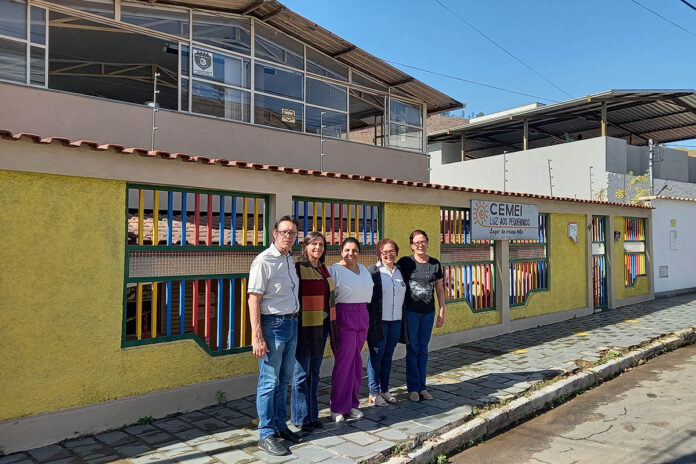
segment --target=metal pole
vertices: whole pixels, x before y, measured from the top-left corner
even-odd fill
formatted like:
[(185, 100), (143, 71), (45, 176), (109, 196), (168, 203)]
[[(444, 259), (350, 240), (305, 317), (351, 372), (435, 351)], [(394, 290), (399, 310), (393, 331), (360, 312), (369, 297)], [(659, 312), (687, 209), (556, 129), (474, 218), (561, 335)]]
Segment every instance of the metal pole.
[(552, 175), (551, 160), (549, 159), (547, 159), (548, 168), (548, 172), (550, 191), (550, 195), (553, 196), (553, 186), (552, 179), (553, 179)]
[(649, 178), (650, 196), (653, 196), (654, 191), (654, 187), (653, 164), (653, 139), (649, 139), (649, 168), (648, 170), (649, 174)]
[(505, 194), (507, 191), (507, 187), (506, 189), (507, 183), (507, 171), (508, 173), (507, 166), (507, 151), (504, 151), (503, 156), (504, 163), (503, 167), (504, 175), (504, 188), (503, 190)]
[(159, 110), (157, 100), (157, 96), (160, 92), (157, 87), (158, 82), (159, 72), (155, 72), (153, 82), (153, 98), (152, 105), (153, 109), (152, 122), (151, 145), (151, 150), (154, 151), (155, 149), (155, 134), (158, 129), (156, 122), (156, 115)]
[(592, 172), (593, 166), (589, 166), (589, 178), (590, 196), (590, 200), (594, 199), (593, 198), (593, 189), (592, 176), (593, 176)]
[(323, 120), (326, 113), (327, 112), (323, 111), (320, 114), (320, 148), (321, 146), (320, 155), (320, 171), (324, 172), (324, 159), (325, 155), (324, 148), (324, 141), (325, 143), (323, 132), (324, 128), (324, 124)]

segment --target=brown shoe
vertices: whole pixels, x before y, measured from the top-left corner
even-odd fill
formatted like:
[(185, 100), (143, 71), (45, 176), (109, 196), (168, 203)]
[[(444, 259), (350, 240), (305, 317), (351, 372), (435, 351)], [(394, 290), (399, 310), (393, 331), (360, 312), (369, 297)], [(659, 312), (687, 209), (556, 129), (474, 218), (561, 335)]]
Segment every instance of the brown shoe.
[(420, 396), (418, 392), (410, 392), (409, 395), (409, 399), (414, 402), (416, 402), (420, 401)]
[(433, 397), (427, 390), (423, 390), (419, 392), (421, 399), (426, 400), (432, 400), (433, 398)]

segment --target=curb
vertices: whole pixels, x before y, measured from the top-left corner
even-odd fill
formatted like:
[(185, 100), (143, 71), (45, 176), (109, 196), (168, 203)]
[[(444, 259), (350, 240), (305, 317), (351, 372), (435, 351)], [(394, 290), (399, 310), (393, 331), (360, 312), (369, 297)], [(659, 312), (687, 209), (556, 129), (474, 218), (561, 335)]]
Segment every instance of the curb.
[[(564, 401), (566, 397), (576, 394), (610, 380), (641, 361), (652, 358), (669, 351), (696, 343), (696, 326), (653, 339), (644, 346), (635, 347), (622, 356), (595, 367), (563, 377), (549, 385), (526, 396), (519, 396), (504, 405), (477, 415), (455, 420), (450, 424), (430, 433), (426, 437), (413, 439), (410, 444), (420, 447), (404, 455), (388, 457), (384, 453), (366, 460), (362, 463), (371, 463), (404, 464), (408, 463), (425, 464), (437, 460), (438, 456), (450, 453), (472, 442), (476, 442), (512, 426), (519, 422), (551, 407), (559, 400)], [(394, 452), (398, 445), (387, 452)]]

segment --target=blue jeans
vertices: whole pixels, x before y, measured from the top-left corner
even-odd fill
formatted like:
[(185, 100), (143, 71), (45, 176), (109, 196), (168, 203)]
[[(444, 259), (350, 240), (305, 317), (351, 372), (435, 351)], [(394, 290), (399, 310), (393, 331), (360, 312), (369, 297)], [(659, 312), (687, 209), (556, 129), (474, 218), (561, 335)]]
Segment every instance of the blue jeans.
[(261, 440), (280, 431), (287, 429), (286, 419), (287, 411), (287, 388), (292, 375), (297, 339), (297, 319), (284, 319), (276, 317), (261, 315), (261, 322), (262, 332), (269, 351), (264, 358), (259, 360), (259, 375), (257, 391), (257, 411), (259, 418), (259, 436)]
[[(307, 357), (303, 355), (304, 351), (302, 344), (302, 338), (299, 337), (297, 347), (297, 352), (295, 360), (291, 394), (291, 423), (298, 427), (309, 424), (318, 420), (318, 406), (317, 393), (320, 376), (320, 370), (324, 355), (316, 357)], [(325, 347), (329, 332), (328, 325), (328, 319), (326, 319), (323, 330), (323, 334), (322, 347)]]
[(426, 389), (426, 379), (428, 356), (428, 345), (431, 337), (435, 316), (435, 312), (423, 314), (408, 311), (403, 314), (406, 316), (409, 339), (409, 344), (407, 345), (406, 366), (406, 370), (407, 388), (409, 392), (419, 392)]
[(399, 339), (401, 328), (401, 319), (394, 321), (382, 321), (384, 338), (373, 345), (368, 340), (369, 358), (367, 367), (368, 381), (368, 385), (371, 396), (376, 396), (389, 391), (389, 384), (393, 353)]

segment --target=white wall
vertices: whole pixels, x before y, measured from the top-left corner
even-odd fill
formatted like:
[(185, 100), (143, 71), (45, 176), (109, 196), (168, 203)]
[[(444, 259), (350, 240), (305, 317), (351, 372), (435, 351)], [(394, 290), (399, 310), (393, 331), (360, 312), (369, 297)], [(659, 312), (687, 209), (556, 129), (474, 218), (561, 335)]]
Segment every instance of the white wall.
[(590, 198), (590, 173), (589, 166), (593, 166), (593, 196), (596, 197), (599, 190), (607, 185), (606, 166), (606, 150), (607, 138), (600, 137), (563, 144), (521, 151), (479, 159), (442, 165), (443, 147), (446, 159), (450, 147), (439, 143), (429, 146), (430, 162), (430, 182), (434, 183), (487, 189), (504, 190), (504, 164), (507, 170), (507, 182), (505, 190), (509, 192), (522, 192), (546, 195), (550, 195), (548, 164), (547, 159), (551, 160), (554, 196), (585, 198)]
[[(650, 202), (653, 207), (652, 227), (653, 239), (654, 287), (655, 293), (686, 289), (696, 289), (696, 247), (693, 239), (696, 228), (696, 201), (655, 199)], [(668, 277), (660, 277), (660, 266), (667, 266)], [(676, 243), (671, 245), (671, 232), (676, 232)], [(671, 220), (676, 220), (676, 226), (671, 225)]]

